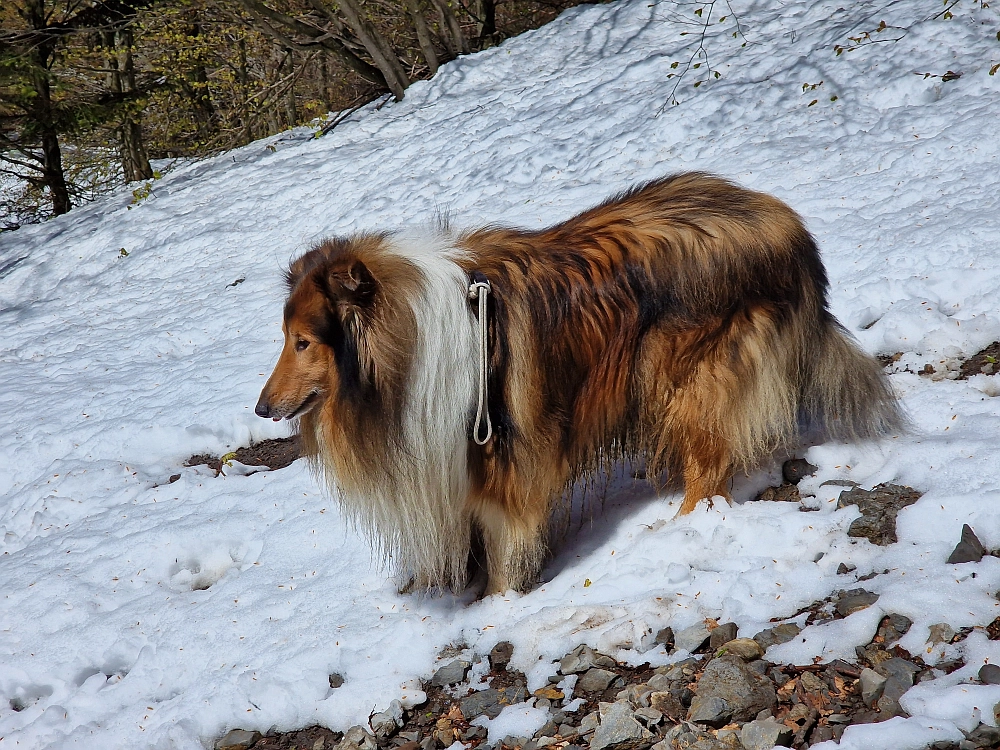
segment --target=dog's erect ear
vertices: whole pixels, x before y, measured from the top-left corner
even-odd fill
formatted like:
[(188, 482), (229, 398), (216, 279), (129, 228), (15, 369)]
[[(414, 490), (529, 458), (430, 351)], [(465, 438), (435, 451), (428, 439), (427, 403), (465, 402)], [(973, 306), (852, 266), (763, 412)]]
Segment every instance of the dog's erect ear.
[(369, 304), (377, 291), (378, 285), (365, 264), (359, 260), (355, 260), (348, 266), (339, 266), (330, 270), (325, 278), (326, 292), (332, 301), (363, 307)]

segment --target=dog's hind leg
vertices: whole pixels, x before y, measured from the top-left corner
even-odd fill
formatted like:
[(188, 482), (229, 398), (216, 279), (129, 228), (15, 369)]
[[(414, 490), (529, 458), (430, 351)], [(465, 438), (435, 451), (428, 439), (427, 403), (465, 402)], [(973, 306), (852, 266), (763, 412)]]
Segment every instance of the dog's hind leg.
[[(708, 498), (710, 506), (713, 496), (722, 496), (732, 505), (732, 500), (727, 486), (732, 475), (731, 448), (725, 437), (705, 429), (704, 423), (717, 424), (722, 421), (717, 416), (691, 409), (680, 408), (675, 411), (675, 436), (678, 442), (684, 486), (684, 498), (677, 515), (685, 515), (692, 512), (700, 500)], [(685, 399), (681, 396), (676, 403), (682, 406)]]
[(677, 515), (685, 515), (691, 512), (702, 499), (708, 499), (711, 507), (713, 496), (722, 496), (731, 506), (732, 498), (728, 490), (729, 481), (731, 474), (727, 452), (721, 451), (710, 455), (690, 453), (685, 459), (683, 474), (685, 492), (683, 501)]

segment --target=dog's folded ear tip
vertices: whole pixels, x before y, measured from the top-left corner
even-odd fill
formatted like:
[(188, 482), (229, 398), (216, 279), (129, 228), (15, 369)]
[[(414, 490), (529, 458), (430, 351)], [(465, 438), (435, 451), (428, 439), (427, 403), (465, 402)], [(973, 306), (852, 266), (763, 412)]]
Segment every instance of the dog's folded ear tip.
[(327, 275), (327, 281), (331, 289), (349, 292), (356, 292), (364, 287), (375, 284), (374, 278), (363, 261), (359, 259), (355, 259), (348, 268), (338, 267), (330, 269)]

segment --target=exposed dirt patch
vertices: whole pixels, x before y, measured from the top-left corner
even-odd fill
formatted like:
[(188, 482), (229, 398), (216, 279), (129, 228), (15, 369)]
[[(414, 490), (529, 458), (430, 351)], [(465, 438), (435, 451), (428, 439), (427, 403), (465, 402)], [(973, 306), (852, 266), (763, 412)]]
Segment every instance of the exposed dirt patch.
[(343, 739), (343, 733), (335, 732), (323, 727), (315, 726), (283, 734), (277, 733), (267, 735), (256, 742), (252, 747), (256, 750), (331, 750)]
[(998, 370), (998, 362), (1000, 362), (1000, 342), (993, 342), (983, 350), (971, 357), (961, 364), (960, 369), (962, 379), (978, 374), (995, 374)]
[(299, 435), (284, 438), (270, 439), (239, 448), (234, 452), (219, 456), (208, 454), (194, 454), (185, 462), (185, 466), (205, 465), (214, 470), (217, 474), (221, 472), (224, 463), (233, 460), (248, 466), (264, 466), (271, 470), (282, 469), (301, 457), (301, 447)]

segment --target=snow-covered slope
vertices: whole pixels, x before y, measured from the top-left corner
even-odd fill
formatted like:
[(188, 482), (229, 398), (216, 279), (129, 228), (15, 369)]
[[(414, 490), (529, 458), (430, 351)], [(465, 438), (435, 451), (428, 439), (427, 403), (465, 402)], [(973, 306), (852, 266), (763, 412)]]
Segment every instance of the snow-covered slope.
[[(949, 20), (927, 3), (899, 0), (876, 12), (859, 2), (734, 2), (729, 8), (633, 0), (572, 10), (545, 28), (444, 67), (433, 81), (414, 84), (404, 101), (362, 109), (321, 140), (303, 129), (170, 173), (130, 210), (131, 191), (0, 238), (0, 693), (0, 748), (202, 748), (229, 727), (290, 729), (318, 722), (341, 730), (414, 689), (413, 679), (430, 675), (441, 647), (460, 641), (482, 654), (502, 638), (516, 643), (515, 663), (538, 687), (557, 658), (582, 641), (635, 663), (668, 659), (650, 645), (650, 633), (668, 624), (680, 629), (707, 617), (735, 621), (750, 634), (851, 582), (835, 571), (842, 561), (857, 565), (857, 574), (889, 570), (864, 584), (882, 595), (875, 606), (771, 649), (769, 659), (800, 662), (846, 656), (870, 638), (882, 612), (903, 613), (915, 622), (902, 645), (930, 661), (964, 656), (967, 667), (914, 689), (905, 726), (848, 729), (843, 746), (916, 747), (992, 719), (1000, 688), (965, 684), (986, 660), (1000, 662), (1000, 645), (977, 630), (959, 645), (926, 650), (929, 625), (983, 626), (999, 615), (1000, 559), (964, 566), (943, 564), (967, 521), (988, 547), (1000, 547), (1000, 386), (995, 375), (954, 382), (901, 373), (892, 377), (915, 421), (916, 433), (877, 445), (823, 445), (807, 453), (820, 472), (803, 485), (820, 499), (820, 511), (803, 514), (791, 503), (751, 503), (671, 520), (678, 500), (626, 484), (606, 493), (606, 508), (571, 533), (536, 592), (471, 603), (449, 597), (402, 596), (301, 462), (281, 471), (222, 475), (181, 465), (191, 453), (224, 451), (283, 432), (251, 411), (280, 346), (281, 272), (291, 258), (325, 235), (427, 222), (446, 212), (458, 226), (497, 220), (535, 228), (557, 222), (636, 182), (689, 168), (717, 172), (781, 197), (801, 213), (820, 242), (831, 278), (833, 309), (872, 353), (904, 352), (900, 370), (970, 355), (1000, 336), (1000, 75), (988, 75), (1000, 58), (998, 11), (958, 4)], [(838, 488), (819, 484), (833, 477), (870, 485), (894, 479), (926, 493), (899, 516), (899, 544), (883, 548), (845, 536), (857, 510), (834, 510)], [(698, 46), (704, 16), (713, 16), (705, 46), (720, 77), (692, 68), (671, 92)], [(763, 472), (737, 484), (739, 501), (769, 481)], [(865, 31), (875, 43), (835, 54)], [(343, 688), (329, 689), (331, 671), (347, 677)]]

